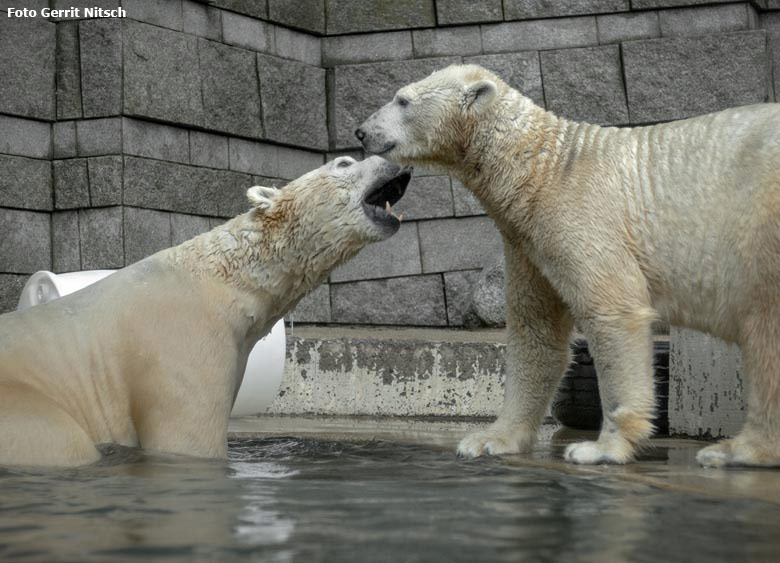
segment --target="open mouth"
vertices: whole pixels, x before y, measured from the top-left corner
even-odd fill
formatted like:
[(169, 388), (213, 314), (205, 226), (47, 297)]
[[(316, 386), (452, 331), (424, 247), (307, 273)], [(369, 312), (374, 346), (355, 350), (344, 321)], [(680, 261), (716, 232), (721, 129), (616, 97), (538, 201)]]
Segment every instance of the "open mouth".
[(403, 196), (411, 178), (411, 172), (403, 169), (399, 174), (388, 180), (378, 184), (368, 189), (362, 203), (366, 215), (376, 224), (389, 227), (398, 228), (403, 218), (402, 214), (397, 215), (393, 213), (392, 206), (396, 204)]

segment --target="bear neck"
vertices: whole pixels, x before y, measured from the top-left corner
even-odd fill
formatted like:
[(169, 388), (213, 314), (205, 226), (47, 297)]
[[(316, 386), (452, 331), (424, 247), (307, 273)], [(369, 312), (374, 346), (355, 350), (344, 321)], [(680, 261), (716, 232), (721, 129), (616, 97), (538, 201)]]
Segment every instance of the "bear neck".
[(540, 191), (559, 183), (565, 174), (567, 154), (573, 130), (586, 124), (571, 122), (543, 109), (514, 90), (509, 89), (495, 104), (495, 110), (464, 127), (463, 158), (450, 170), (480, 201), (488, 214), (504, 232), (516, 232), (533, 219), (535, 203), (538, 199)]
[(256, 310), (251, 312), (251, 316), (280, 316), (327, 276), (327, 271), (313, 266), (310, 261), (300, 260), (301, 251), (293, 245), (296, 240), (294, 227), (286, 222), (275, 221), (272, 214), (267, 217), (259, 216), (254, 210), (238, 216), (222, 225), (171, 249), (171, 260), (176, 267), (185, 269), (197, 276), (206, 278), (244, 294), (245, 308)]

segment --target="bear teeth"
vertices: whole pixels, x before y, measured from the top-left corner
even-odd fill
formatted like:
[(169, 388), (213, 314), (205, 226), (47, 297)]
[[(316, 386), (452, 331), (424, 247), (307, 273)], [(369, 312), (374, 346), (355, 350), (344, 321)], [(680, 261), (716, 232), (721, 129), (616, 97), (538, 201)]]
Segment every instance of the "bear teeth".
[(389, 201), (386, 201), (385, 210), (387, 214), (392, 216), (396, 218), (399, 222), (403, 220), (403, 214), (399, 214), (397, 217), (392, 211), (392, 207), (389, 203)]

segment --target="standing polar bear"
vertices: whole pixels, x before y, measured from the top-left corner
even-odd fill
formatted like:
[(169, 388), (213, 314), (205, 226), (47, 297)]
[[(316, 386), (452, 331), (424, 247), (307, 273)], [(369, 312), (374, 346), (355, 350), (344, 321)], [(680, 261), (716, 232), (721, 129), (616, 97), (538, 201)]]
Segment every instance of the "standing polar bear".
[(97, 444), (110, 443), (202, 457), (225, 457), (228, 419), (252, 347), (309, 290), (319, 284), (333, 267), (354, 255), (368, 243), (385, 239), (397, 231), (400, 222), (387, 206), (401, 199), (411, 173), (376, 157), (359, 162), (343, 156), (293, 181), (281, 190), (256, 186), (247, 192), (253, 208), (214, 230), (140, 261), (76, 293), (33, 308), (0, 316), (0, 465), (76, 466), (98, 460)]
[(675, 324), (705, 331), (740, 345), (750, 385), (747, 422), (738, 436), (699, 451), (700, 464), (780, 466), (780, 105), (770, 104), (739, 108), (673, 123), (637, 128), (609, 128), (565, 120), (543, 110), (481, 66), (451, 66), (403, 88), (355, 131), (367, 150), (396, 162), (429, 166), (452, 174), (477, 196), (502, 234), (506, 254), (508, 355), (505, 401), (496, 423), (461, 440), (459, 453), (471, 456), (529, 451), (535, 439), (537, 428), (569, 362), (568, 341), (574, 322), (585, 334), (596, 360), (604, 422), (598, 440), (571, 444), (564, 458), (575, 463), (626, 463), (652, 432), (654, 397), (650, 325), (657, 315)]

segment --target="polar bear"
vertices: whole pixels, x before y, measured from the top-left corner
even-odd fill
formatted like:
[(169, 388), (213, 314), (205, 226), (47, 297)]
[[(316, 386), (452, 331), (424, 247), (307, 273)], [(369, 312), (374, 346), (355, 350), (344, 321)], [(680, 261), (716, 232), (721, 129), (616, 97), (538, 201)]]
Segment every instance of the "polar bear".
[(320, 283), (332, 268), (354, 255), (368, 243), (385, 239), (397, 231), (400, 223), (391, 208), (404, 194), (411, 172), (375, 156), (360, 162), (342, 156), (281, 188), (252, 187), (247, 193), (252, 209), (211, 231), (146, 258), (78, 292), (37, 307), (0, 316), (0, 465), (78, 466), (99, 459), (98, 443), (115, 443), (163, 452), (213, 458), (225, 457), (228, 419), (252, 347), (306, 292)]
[(463, 456), (525, 452), (531, 448), (542, 417), (569, 362), (568, 341), (574, 322), (586, 336), (596, 361), (604, 420), (598, 440), (569, 444), (564, 455), (567, 461), (586, 464), (628, 462), (651, 434), (654, 399), (650, 323), (659, 316), (672, 323), (702, 330), (740, 345), (751, 388), (747, 420), (738, 436), (700, 450), (697, 460), (704, 465), (780, 466), (780, 104), (754, 105), (661, 125), (632, 128), (602, 127), (563, 119), (542, 109), (483, 67), (465, 65), (448, 67), (399, 90), (392, 100), (369, 117), (355, 133), (367, 151), (397, 162), (435, 168), (454, 175), (477, 196), (503, 236), (507, 268), (507, 372), (505, 401), (495, 424), (462, 440), (458, 450)]

